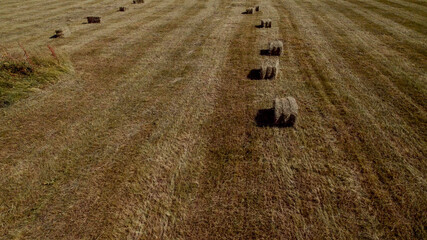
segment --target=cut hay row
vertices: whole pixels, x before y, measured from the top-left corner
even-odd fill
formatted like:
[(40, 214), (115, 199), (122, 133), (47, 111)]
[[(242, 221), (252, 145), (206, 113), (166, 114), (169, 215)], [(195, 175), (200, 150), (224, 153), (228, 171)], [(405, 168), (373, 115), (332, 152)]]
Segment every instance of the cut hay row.
[[(295, 99), (291, 96), (283, 98), (277, 98), (273, 101), (274, 119), (274, 125), (283, 127), (288, 126), (294, 126), (297, 118), (298, 112), (298, 106)], [(278, 59), (273, 61), (267, 61), (262, 64), (259, 74), (259, 79), (264, 79), (271, 80), (275, 79), (278, 75), (279, 71), (279, 63)], [(276, 40), (269, 43), (268, 50), (268, 55), (273, 56), (281, 56), (283, 52), (283, 42), (279, 40)], [(263, 19), (262, 18), (260, 28), (271, 28), (271, 19)], [(246, 11), (247, 14), (252, 14), (254, 9), (258, 12), (259, 10), (259, 6), (255, 6), (255, 8), (248, 8)]]

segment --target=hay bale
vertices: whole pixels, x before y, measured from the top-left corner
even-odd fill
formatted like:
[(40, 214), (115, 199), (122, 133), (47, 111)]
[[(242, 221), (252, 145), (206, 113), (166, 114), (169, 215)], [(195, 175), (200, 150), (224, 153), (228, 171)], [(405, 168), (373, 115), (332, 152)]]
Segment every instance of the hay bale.
[(264, 27), (268, 28), (271, 28), (272, 23), (271, 19), (267, 19), (266, 26)]
[(255, 6), (255, 11), (258, 12), (259, 10), (259, 6)]
[(245, 13), (248, 14), (253, 14), (254, 9), (252, 8), (247, 8)]
[(144, 0), (134, 0), (133, 3), (136, 4), (144, 3)]
[(262, 64), (260, 72), (260, 77), (261, 79), (265, 79), (272, 80), (276, 78), (278, 74), (279, 68), (279, 62), (278, 60), (276, 61), (267, 61)]
[(70, 29), (67, 27), (62, 27), (62, 28), (55, 30), (55, 35), (52, 37), (56, 38), (59, 38), (68, 37), (71, 33)]
[(119, 11), (123, 12), (126, 11), (126, 7), (119, 7)]
[(269, 43), (269, 55), (274, 56), (281, 56), (283, 52), (283, 42), (279, 40), (276, 40)]
[(268, 75), (266, 75), (266, 79), (275, 79), (277, 77), (278, 73), (279, 65), (279, 61), (275, 61), (275, 62), (271, 64), (270, 68), (271, 68), (270, 74)]
[(294, 126), (296, 122), (298, 114), (298, 106), (296, 101), (293, 97), (289, 96), (288, 97), (282, 98), (276, 98), (273, 103), (274, 113), (274, 124), (278, 126)]
[(261, 22), (261, 28), (271, 28), (271, 19), (262, 19)]
[(57, 29), (59, 30), (55, 30), (55, 36), (59, 38), (65, 37), (64, 36), (64, 34), (62, 29)]
[(89, 24), (96, 23), (100, 23), (101, 22), (100, 17), (96, 17), (90, 16), (92, 17), (87, 17), (88, 22)]
[(271, 66), (267, 66), (266, 68), (265, 79), (270, 79), (270, 75), (271, 77), (273, 72), (273, 67)]
[(268, 67), (265, 63), (263, 63), (259, 72), (260, 76), (259, 75), (259, 79), (265, 79), (266, 74), (267, 70), (267, 66)]
[(264, 63), (263, 63), (260, 70), (260, 79), (266, 79), (267, 73), (268, 64)]

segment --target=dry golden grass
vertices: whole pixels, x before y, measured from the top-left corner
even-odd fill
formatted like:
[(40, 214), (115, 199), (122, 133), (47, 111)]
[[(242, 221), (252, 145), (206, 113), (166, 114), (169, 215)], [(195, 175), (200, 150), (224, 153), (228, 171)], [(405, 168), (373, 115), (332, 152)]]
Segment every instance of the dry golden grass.
[[(73, 70), (63, 75), (60, 81), (0, 111), (0, 239), (427, 239), (427, 184), (426, 180), (427, 130), (426, 98), (427, 66), (427, 5), (422, 1), (386, 0), (248, 1), (147, 0), (143, 5), (124, 0), (63, 0), (30, 0), (23, 4), (14, 0), (2, 0), (0, 4), (0, 44), (12, 51), (17, 42), (34, 49), (49, 45), (70, 56)], [(270, 123), (272, 99), (293, 96), (299, 102), (298, 123), (295, 128), (276, 128)], [(272, 81), (254, 81), (246, 78), (252, 67), (274, 58), (280, 60), (280, 74)], [(283, 54), (279, 57), (259, 55), (266, 42), (276, 39), (283, 41)], [(50, 39), (53, 31), (65, 26), (73, 33), (67, 38)], [(251, 15), (241, 15), (244, 6), (260, 5), (261, 11)], [(85, 16), (102, 16), (102, 24), (85, 25)], [(262, 19), (270, 18), (274, 23), (270, 29), (253, 27)], [(117, 11), (119, 5), (128, 8), (123, 14)]]

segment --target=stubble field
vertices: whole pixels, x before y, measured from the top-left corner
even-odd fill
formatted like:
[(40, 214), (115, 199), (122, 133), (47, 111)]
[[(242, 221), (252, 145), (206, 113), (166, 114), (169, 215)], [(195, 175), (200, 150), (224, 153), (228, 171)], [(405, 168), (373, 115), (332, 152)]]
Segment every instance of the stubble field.
[[(7, 107), (0, 108), (0, 239), (427, 239), (427, 3), (423, 0), (266, 0), (255, 1), (211, 0), (146, 0), (144, 4), (133, 4), (127, 0), (29, 0), (25, 1), (1, 0), (0, 5), (0, 46), (13, 50), (20, 43), (28, 49), (45, 49), (49, 45), (68, 58), (73, 69), (56, 82)], [(268, 126), (259, 115), (270, 111), (274, 97), (294, 96), (299, 105), (299, 118), (296, 127), (282, 128)], [(284, 41), (284, 54), (280, 58), (280, 75), (274, 80), (250, 80), (247, 75), (269, 57), (259, 54), (275, 38)], [(49, 39), (57, 28), (66, 25), (72, 34), (64, 39)], [(84, 24), (84, 16), (102, 16), (101, 24)], [(256, 28), (262, 18), (272, 18), (272, 29)], [(241, 14), (248, 6), (260, 5), (261, 11), (254, 14)], [(119, 6), (128, 6), (127, 12), (117, 12)]]

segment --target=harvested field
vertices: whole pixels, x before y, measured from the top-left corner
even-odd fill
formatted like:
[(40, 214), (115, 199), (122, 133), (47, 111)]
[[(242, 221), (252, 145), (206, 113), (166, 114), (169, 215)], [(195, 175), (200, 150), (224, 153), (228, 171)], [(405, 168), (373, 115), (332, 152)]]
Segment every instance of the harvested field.
[[(300, 1), (294, 0), (248, 1), (149, 0), (140, 5), (127, 0), (30, 0), (26, 1), (2, 0), (0, 6), (0, 177), (0, 239), (427, 239), (427, 2), (423, 0), (334, 0)], [(9, 51), (24, 59), (20, 44), (31, 53), (48, 51), (47, 44), (68, 61), (66, 67), (50, 58), (40, 63), (40, 70), (30, 81), (44, 86), (30, 92), (29, 76), (14, 69), (30, 69), (27, 63), (6, 62)], [(276, 127), (272, 100), (293, 95), (298, 104), (298, 121), (293, 128)], [(253, 67), (272, 60), (279, 61), (278, 74), (273, 81), (251, 81), (247, 75)], [(258, 54), (273, 40), (281, 40), (280, 54)], [(51, 38), (56, 29), (64, 30), (63, 25), (72, 33), (67, 37)], [(263, 18), (275, 23), (268, 29), (254, 28)], [(86, 16), (102, 16), (102, 24), (87, 24)], [(261, 10), (250, 15), (241, 14), (247, 6), (259, 6)], [(2, 100), (10, 91), (19, 98)], [(43, 81), (45, 76), (52, 76), (53, 81)], [(11, 86), (23, 86), (23, 93)], [(118, 12), (119, 6), (126, 7), (126, 12)]]

